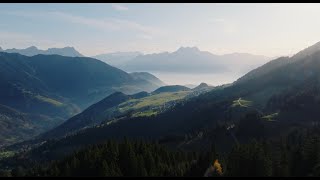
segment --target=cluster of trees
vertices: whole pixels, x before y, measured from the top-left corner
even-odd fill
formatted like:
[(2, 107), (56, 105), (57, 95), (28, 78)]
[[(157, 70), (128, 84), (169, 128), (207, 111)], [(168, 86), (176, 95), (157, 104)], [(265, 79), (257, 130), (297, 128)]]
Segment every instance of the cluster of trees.
[[(240, 140), (240, 144), (237, 144), (231, 149), (219, 152), (216, 151), (215, 143), (207, 150), (188, 151), (175, 148), (171, 149), (157, 142), (132, 140), (124, 139), (123, 141), (117, 140), (108, 140), (104, 143), (88, 145), (85, 149), (79, 150), (68, 156), (62, 159), (49, 162), (45, 165), (40, 161), (22, 167), (18, 166), (8, 171), (0, 171), (0, 176), (198, 176), (206, 176), (207, 173), (211, 176), (320, 176), (320, 126), (315, 125), (313, 128), (296, 128), (291, 131), (275, 138), (266, 139), (264, 135), (264, 130), (257, 114), (253, 113), (247, 115), (240, 122), (235, 134)], [(249, 139), (250, 136), (256, 139), (247, 143), (241, 139)], [(219, 139), (214, 138), (213, 140), (218, 142)], [(250, 131), (252, 127), (256, 131)]]
[(170, 151), (163, 146), (155, 143), (147, 143), (140, 141), (128, 141), (126, 138), (122, 143), (110, 140), (103, 144), (97, 145), (93, 145), (84, 150), (76, 152), (72, 155), (60, 161), (52, 162), (49, 166), (45, 167), (37, 165), (26, 172), (26, 176), (184, 176), (191, 165), (197, 158), (197, 153), (193, 152), (175, 151)]
[(244, 144), (234, 147), (228, 156), (227, 165), (226, 176), (299, 176), (320, 176), (320, 142), (319, 127), (311, 130), (295, 130), (287, 136), (280, 139), (267, 141), (254, 141), (248, 144)]
[(122, 142), (109, 140), (105, 143), (97, 145), (92, 145), (85, 149), (78, 151), (71, 155), (61, 160), (53, 161), (47, 165), (38, 164), (30, 168), (17, 167), (10, 171), (0, 171), (1, 176), (198, 176), (204, 176), (211, 169), (216, 171), (208, 173), (212, 176), (316, 176), (320, 176), (320, 132), (318, 128), (306, 130), (298, 129), (286, 136), (276, 140), (254, 140), (249, 143), (234, 146), (230, 152), (223, 154), (217, 153), (214, 145), (209, 151), (196, 152), (177, 150), (170, 150), (166, 147), (154, 142), (130, 141), (126, 139)]

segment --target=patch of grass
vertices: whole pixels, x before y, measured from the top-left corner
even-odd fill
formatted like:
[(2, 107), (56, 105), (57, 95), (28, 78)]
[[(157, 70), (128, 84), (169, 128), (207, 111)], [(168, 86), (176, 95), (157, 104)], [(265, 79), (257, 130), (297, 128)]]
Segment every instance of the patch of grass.
[(13, 151), (4, 151), (0, 152), (0, 159), (5, 158), (11, 157), (14, 156), (15, 152)]
[(147, 116), (157, 115), (157, 112), (151, 110), (151, 111), (138, 112), (132, 115), (132, 117), (139, 117), (145, 116), (149, 117)]
[(275, 121), (277, 120), (273, 120), (278, 116), (278, 113), (272, 113), (274, 114), (270, 114), (262, 117), (264, 119), (268, 121)]
[(13, 142), (17, 141), (17, 138), (12, 136), (4, 139), (8, 142)]
[(23, 128), (28, 129), (34, 129), (34, 126), (33, 125), (29, 123), (26, 123), (22, 125)]
[(252, 105), (252, 101), (245, 100), (241, 98), (238, 99), (233, 101), (232, 107), (240, 106), (243, 107), (248, 107)]
[(41, 101), (51, 104), (55, 106), (63, 106), (63, 103), (60, 102), (56, 100), (46, 97), (40, 95), (36, 95), (35, 98)]
[(146, 97), (139, 99), (133, 99), (125, 102), (119, 105), (119, 109), (122, 111), (135, 110), (141, 109), (147, 107), (154, 107), (162, 105), (168, 102), (183, 99), (188, 93), (189, 95), (189, 92), (183, 91), (179, 92), (169, 93), (162, 93)]
[(128, 112), (132, 112), (132, 116), (135, 117), (148, 116), (157, 115), (159, 112), (155, 109), (159, 109), (159, 108), (167, 103), (185, 98), (190, 92), (186, 91), (182, 91), (178, 92), (169, 92), (157, 94), (146, 97), (139, 99), (131, 99), (118, 105), (116, 109), (121, 113), (123, 114)]

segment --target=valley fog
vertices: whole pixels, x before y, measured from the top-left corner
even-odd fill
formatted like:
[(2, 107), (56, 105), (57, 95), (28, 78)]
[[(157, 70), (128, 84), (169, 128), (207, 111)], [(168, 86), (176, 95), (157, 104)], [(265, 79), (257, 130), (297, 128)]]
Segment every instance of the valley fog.
[(169, 85), (188, 85), (186, 84), (198, 85), (203, 82), (204, 82), (211, 85), (216, 86), (224, 84), (232, 83), (245, 74), (246, 73), (235, 73), (231, 72), (219, 73), (205, 73), (201, 74), (197, 73), (194, 74), (190, 73), (183, 73), (163, 72), (149, 72), (154, 75), (160, 79), (165, 83)]

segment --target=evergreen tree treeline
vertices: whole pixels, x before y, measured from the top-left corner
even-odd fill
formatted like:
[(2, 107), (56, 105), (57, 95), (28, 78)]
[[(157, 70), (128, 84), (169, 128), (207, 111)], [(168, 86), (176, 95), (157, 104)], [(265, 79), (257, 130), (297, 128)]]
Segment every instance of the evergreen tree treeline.
[(39, 164), (30, 168), (18, 166), (10, 171), (0, 171), (0, 176), (105, 176), (193, 176), (200, 177), (204, 176), (207, 170), (214, 166), (214, 162), (219, 162), (219, 173), (209, 173), (213, 176), (235, 176), (239, 177), (244, 176), (320, 176), (320, 132), (318, 126), (317, 128), (306, 130), (298, 129), (293, 131), (288, 135), (276, 140), (254, 140), (246, 144), (241, 144), (234, 146), (230, 152), (222, 155), (216, 152), (214, 143), (209, 151), (201, 152), (196, 152), (177, 150), (170, 150), (166, 147), (155, 142), (147, 142), (134, 140), (126, 140), (122, 141), (108, 140), (105, 144), (92, 145), (83, 150), (78, 151), (67, 157), (62, 160), (52, 162), (45, 166)]

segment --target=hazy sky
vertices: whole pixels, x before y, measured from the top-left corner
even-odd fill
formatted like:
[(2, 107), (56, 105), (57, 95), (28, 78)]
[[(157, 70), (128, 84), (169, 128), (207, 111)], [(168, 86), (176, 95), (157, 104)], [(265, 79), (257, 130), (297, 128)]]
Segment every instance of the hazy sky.
[(30, 4), (0, 4), (0, 48), (24, 48), (34, 45), (42, 49), (53, 47), (73, 46), (83, 54), (88, 56), (115, 51), (140, 51), (144, 53), (151, 53), (163, 51), (174, 51), (181, 46), (196, 46), (203, 50), (209, 51), (216, 54), (222, 54), (236, 52), (243, 52), (269, 56), (289, 55), (320, 41), (320, 4), (153, 4), (47, 4)]

